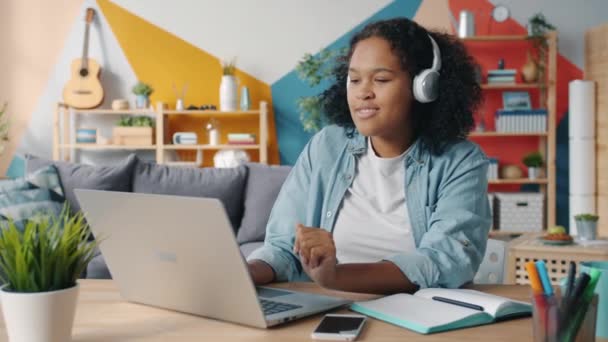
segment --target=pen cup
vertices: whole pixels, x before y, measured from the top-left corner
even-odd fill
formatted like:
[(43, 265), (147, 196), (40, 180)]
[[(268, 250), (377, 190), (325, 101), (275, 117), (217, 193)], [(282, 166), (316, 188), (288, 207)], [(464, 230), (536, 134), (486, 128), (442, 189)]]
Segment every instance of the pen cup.
[[(587, 307), (587, 311), (580, 311), (572, 310), (568, 313), (563, 311), (563, 307), (560, 307), (561, 300), (559, 295), (549, 296), (538, 294), (532, 294), (533, 315), (532, 319), (534, 342), (591, 342), (595, 341), (595, 336), (598, 296), (594, 295)], [(584, 308), (585, 305), (579, 305), (578, 308)]]

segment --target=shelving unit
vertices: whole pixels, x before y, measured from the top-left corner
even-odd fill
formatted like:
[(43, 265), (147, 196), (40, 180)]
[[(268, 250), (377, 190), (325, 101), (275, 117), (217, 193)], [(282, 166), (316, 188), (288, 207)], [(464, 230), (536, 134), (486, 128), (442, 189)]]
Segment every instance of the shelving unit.
[[(164, 103), (159, 103), (156, 110), (138, 109), (123, 110), (101, 109), (82, 110), (71, 108), (59, 102), (55, 112), (53, 124), (53, 160), (74, 160), (74, 151), (79, 150), (99, 151), (110, 150), (151, 150), (156, 151), (156, 163), (165, 164), (165, 151), (179, 151), (226, 150), (230, 149), (253, 150), (259, 151), (259, 162), (268, 164), (268, 106), (265, 101), (261, 101), (257, 110), (228, 112), (205, 110), (188, 110), (178, 111), (165, 109)], [(151, 145), (127, 145), (99, 144), (93, 143), (89, 144), (75, 143), (75, 133), (76, 127), (71, 127), (72, 118), (76, 115), (113, 115), (117, 116), (128, 115), (146, 115), (155, 117), (155, 143)], [(211, 145), (207, 144), (183, 145), (177, 145), (171, 144), (170, 133), (170, 128), (168, 124), (168, 116), (181, 116), (182, 115), (208, 119), (213, 118), (220, 121), (225, 118), (233, 119), (258, 117), (258, 132), (256, 144), (229, 144)], [(189, 162), (178, 162), (177, 164), (186, 164)]]
[[(556, 212), (556, 170), (555, 166), (556, 150), (556, 83), (557, 51), (557, 32), (553, 31), (545, 35), (547, 46), (547, 54), (545, 79), (535, 83), (507, 83), (489, 84), (485, 83), (480, 85), (484, 92), (519, 90), (539, 90), (539, 107), (547, 109), (547, 131), (531, 133), (481, 132), (471, 132), (470, 137), (476, 139), (483, 149), (483, 142), (496, 138), (507, 139), (530, 138), (539, 138), (538, 149), (543, 155), (545, 162), (545, 178), (539, 179), (501, 179), (489, 180), (489, 185), (516, 185), (535, 184), (539, 186), (541, 192), (545, 194), (545, 205), (546, 209), (545, 220), (545, 227), (555, 226)], [(513, 42), (524, 42), (529, 40), (529, 36), (521, 35), (505, 35), (501, 36), (478, 36), (461, 39), (466, 44), (473, 41), (480, 50), (485, 42), (499, 43), (507, 45)], [(492, 231), (490, 236), (504, 236), (517, 235), (519, 232), (508, 232)]]

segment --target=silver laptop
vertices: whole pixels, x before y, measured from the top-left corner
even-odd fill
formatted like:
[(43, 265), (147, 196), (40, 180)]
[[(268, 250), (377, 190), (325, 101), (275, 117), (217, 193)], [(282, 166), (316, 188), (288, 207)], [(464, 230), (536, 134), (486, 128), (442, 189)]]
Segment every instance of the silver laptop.
[(123, 298), (130, 301), (207, 317), (264, 328), (348, 304), (349, 300), (265, 287), (255, 287), (251, 279), (244, 259), (240, 251), (223, 205), (217, 199), (75, 189), (76, 196), (95, 236), (102, 239), (100, 249)]

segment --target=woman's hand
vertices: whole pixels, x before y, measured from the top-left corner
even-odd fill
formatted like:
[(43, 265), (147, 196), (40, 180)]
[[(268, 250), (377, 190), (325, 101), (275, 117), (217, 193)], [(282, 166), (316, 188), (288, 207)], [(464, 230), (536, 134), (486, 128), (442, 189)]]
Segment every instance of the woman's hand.
[(331, 234), (325, 230), (320, 228), (307, 227), (299, 223), (296, 227), (296, 231), (294, 247), (294, 253), (299, 254), (303, 268), (310, 278), (321, 286), (331, 288), (335, 282), (336, 278), (336, 266), (337, 262), (335, 245)]

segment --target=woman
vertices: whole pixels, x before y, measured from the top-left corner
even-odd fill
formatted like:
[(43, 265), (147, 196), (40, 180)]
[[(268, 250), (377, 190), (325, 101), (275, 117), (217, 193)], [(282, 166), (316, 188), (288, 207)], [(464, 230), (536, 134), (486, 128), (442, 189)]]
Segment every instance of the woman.
[(491, 220), (487, 195), (487, 159), (477, 145), (465, 140), (474, 123), (473, 112), (481, 99), (480, 89), (474, 78), (474, 63), (461, 44), (447, 35), (428, 31), (412, 21), (404, 18), (371, 23), (352, 38), (346, 62), (337, 68), (336, 83), (323, 94), (325, 109), (333, 123), (314, 136), (304, 149), (281, 190), (268, 222), (265, 244), (248, 257), (250, 273), (255, 284), (311, 279), (326, 288), (346, 291), (376, 293), (412, 292), (425, 287), (457, 287), (472, 280), (484, 255)]

